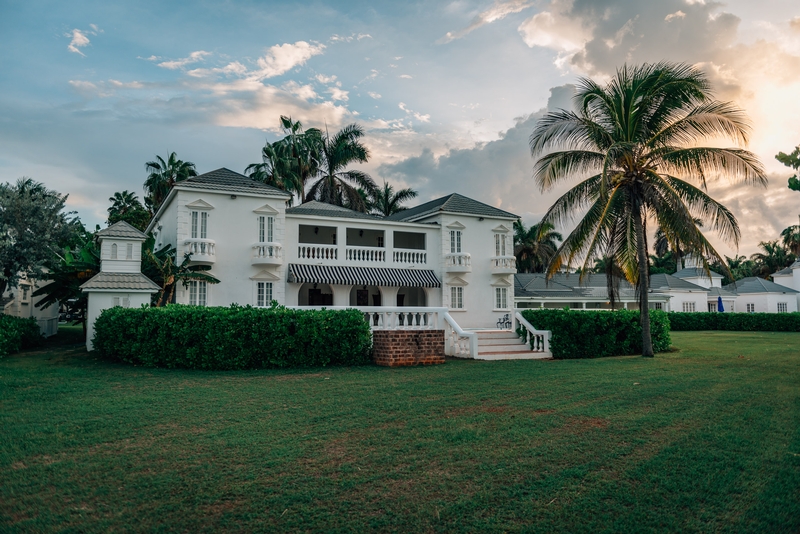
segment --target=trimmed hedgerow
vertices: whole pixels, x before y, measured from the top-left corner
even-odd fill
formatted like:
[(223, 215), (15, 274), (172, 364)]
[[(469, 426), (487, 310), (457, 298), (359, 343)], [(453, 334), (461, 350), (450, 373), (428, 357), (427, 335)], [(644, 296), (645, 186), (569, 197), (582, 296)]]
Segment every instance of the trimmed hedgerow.
[[(535, 310), (523, 310), (522, 315), (536, 328), (542, 330), (550, 330), (552, 334), (550, 348), (555, 359), (572, 359), (593, 358), (641, 353), (642, 347), (642, 329), (639, 321), (640, 315), (638, 311), (628, 310), (604, 311), (574, 311), (563, 309), (545, 309)], [(669, 350), (671, 342), (670, 335), (670, 321), (665, 312), (652, 310), (650, 314), (652, 342), (655, 353)]]
[(677, 331), (719, 330), (736, 331), (763, 331), (786, 332), (800, 332), (800, 313), (705, 313), (700, 312), (690, 313), (673, 312), (669, 314), (671, 329)]
[(358, 365), (370, 362), (371, 333), (362, 313), (355, 310), (299, 310), (275, 306), (268, 309), (233, 306), (228, 308), (171, 305), (167, 307), (130, 309), (115, 307), (103, 311), (95, 324), (94, 348), (104, 357), (144, 366), (209, 370), (304, 367), (332, 365)]
[(8, 315), (0, 314), (0, 358), (19, 351), (40, 345), (43, 339), (37, 322), (35, 318), (21, 318)]

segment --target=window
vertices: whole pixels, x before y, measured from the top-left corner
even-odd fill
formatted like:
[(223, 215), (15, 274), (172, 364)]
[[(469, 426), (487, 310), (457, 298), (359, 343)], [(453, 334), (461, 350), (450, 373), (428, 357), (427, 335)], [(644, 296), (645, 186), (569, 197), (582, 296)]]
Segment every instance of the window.
[(115, 260), (117, 259), (118, 253), (118, 248), (116, 243), (115, 243), (111, 245), (111, 258), (109, 259)]
[(270, 282), (257, 282), (256, 307), (262, 307), (269, 306), (273, 299), (272, 292), (273, 288), (273, 284)]
[(113, 297), (113, 306), (115, 307), (120, 306), (120, 297)]
[(777, 304), (777, 309), (778, 313), (788, 313), (788, 306), (786, 302), (781, 302)]
[(203, 212), (193, 211), (191, 213), (191, 238), (207, 239), (207, 231), (208, 213), (204, 211)]
[(126, 297), (122, 299), (122, 306), (125, 308), (130, 308), (130, 299), (127, 297)]
[(207, 283), (203, 281), (189, 281), (189, 305), (206, 306), (207, 304)]
[(503, 287), (499, 288), (495, 288), (496, 300), (495, 304), (496, 309), (508, 309), (508, 301), (507, 297), (508, 293), (508, 288)]
[(693, 302), (683, 302), (682, 305), (682, 311), (685, 312), (695, 312), (695, 303)]
[(450, 253), (462, 253), (462, 232), (459, 230), (450, 230)]
[(755, 311), (755, 307), (754, 303), (747, 303), (746, 305), (746, 309), (747, 313), (754, 313)]
[(717, 311), (717, 304), (713, 302), (708, 302), (708, 312), (710, 312), (712, 313)]
[(496, 256), (506, 256), (506, 241), (507, 243), (506, 235), (502, 234), (495, 234), (495, 240)]
[(23, 285), (21, 286), (22, 292), (22, 301), (27, 301), (28, 299), (28, 289), (29, 289), (27, 285)]
[(267, 242), (273, 242), (274, 217), (260, 216), (258, 219), (258, 238), (260, 243)]
[(663, 310), (663, 303), (661, 302), (655, 302), (653, 303), (652, 304), (652, 309), (659, 310)]
[(384, 246), (384, 236), (380, 235), (382, 236), (377, 236), (377, 247), (383, 248)]
[(133, 255), (133, 245), (132, 243), (128, 243), (126, 247), (126, 258), (127, 260), (131, 260)]
[(463, 300), (463, 287), (451, 287), (450, 290), (451, 303), (450, 306), (451, 309), (464, 309)]

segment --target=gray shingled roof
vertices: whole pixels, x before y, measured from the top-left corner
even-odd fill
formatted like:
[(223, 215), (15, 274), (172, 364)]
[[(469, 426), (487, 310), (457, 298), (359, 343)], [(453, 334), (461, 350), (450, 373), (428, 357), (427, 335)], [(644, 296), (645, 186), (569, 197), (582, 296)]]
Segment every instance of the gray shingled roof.
[(101, 230), (96, 233), (96, 236), (104, 238), (119, 238), (145, 240), (148, 237), (143, 233), (126, 222), (124, 221), (119, 221), (105, 229)]
[(81, 286), (81, 290), (124, 290), (157, 292), (161, 288), (141, 273), (118, 273), (100, 272)]
[(216, 170), (181, 181), (176, 184), (177, 188), (201, 189), (235, 193), (245, 193), (268, 194), (284, 196), (290, 198), (291, 194), (278, 188), (254, 180), (248, 177), (225, 168), (221, 168)]
[(692, 291), (708, 291), (708, 289), (669, 274), (660, 273), (650, 275), (650, 289), (670, 289)]
[[(708, 276), (703, 268), (695, 267), (687, 267), (689, 268), (684, 268), (678, 271), (672, 275), (678, 278), (689, 278), (696, 277), (709, 279), (709, 274)], [(713, 271), (710, 271), (710, 278), (723, 278), (723, 276)]]
[(777, 275), (788, 275), (793, 274), (793, 270), (796, 268), (800, 268), (800, 260), (797, 260), (791, 265), (773, 274), (772, 276)]
[[(551, 280), (547, 280), (545, 275), (540, 273), (519, 273), (514, 275), (515, 297), (529, 298), (552, 299), (597, 300), (608, 301), (606, 278), (604, 274), (588, 274), (581, 283), (579, 273), (556, 273)], [(619, 287), (619, 299), (634, 300), (636, 296), (635, 288), (625, 280), (620, 280)], [(650, 294), (653, 300), (666, 300), (667, 296), (659, 294)]]
[(309, 201), (297, 206), (290, 208), (286, 210), (287, 215), (304, 215), (328, 217), (353, 218), (374, 220), (378, 221), (383, 219), (378, 217), (346, 208), (326, 203), (315, 201)]
[(515, 219), (519, 218), (518, 216), (456, 193), (449, 195), (397, 213), (387, 217), (388, 220), (407, 221), (435, 214), (439, 212), (457, 213), (478, 216), (488, 217), (511, 218)]
[(716, 298), (717, 297), (730, 298), (734, 298), (738, 295), (736, 293), (722, 288), (713, 287), (708, 289), (708, 296)]
[(736, 281), (735, 283), (724, 286), (723, 289), (730, 291), (734, 291), (739, 294), (758, 293), (800, 293), (793, 289), (777, 284), (773, 282), (756, 277), (749, 277)]

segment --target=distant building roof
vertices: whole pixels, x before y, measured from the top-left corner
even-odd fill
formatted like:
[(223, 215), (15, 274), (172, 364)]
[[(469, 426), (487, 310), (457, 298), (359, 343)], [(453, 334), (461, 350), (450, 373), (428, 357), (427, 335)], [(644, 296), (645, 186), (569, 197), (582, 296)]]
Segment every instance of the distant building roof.
[(193, 177), (177, 183), (176, 187), (181, 188), (210, 190), (235, 193), (244, 193), (267, 194), (278, 195), (290, 198), (291, 194), (276, 187), (256, 181), (248, 177), (225, 168), (222, 168)]
[(657, 274), (652, 274), (650, 277), (650, 289), (667, 289), (691, 291), (708, 291), (708, 288), (697, 285), (682, 279), (676, 276), (662, 273)]
[(721, 288), (716, 287), (708, 288), (708, 296), (716, 298), (721, 296), (723, 299), (728, 298), (735, 298), (737, 295), (737, 293)]
[(506, 211), (491, 206), (456, 193), (449, 195), (391, 215), (385, 219), (399, 221), (409, 221), (442, 212), (465, 214), (476, 216), (518, 219), (518, 216)]
[(122, 290), (158, 292), (161, 288), (141, 273), (118, 273), (100, 272), (81, 286), (81, 290)]
[[(703, 268), (699, 267), (688, 267), (678, 271), (672, 275), (678, 278), (691, 278), (693, 277), (709, 279), (709, 274), (707, 274)], [(713, 271), (710, 271), (710, 278), (723, 278), (723, 276)]]
[[(515, 297), (546, 299), (550, 298), (561, 300), (567, 299), (608, 301), (608, 295), (606, 278), (605, 274), (587, 274), (582, 282), (578, 273), (557, 273), (549, 280), (542, 273), (519, 273), (514, 275)], [(636, 300), (636, 289), (625, 280), (619, 280), (618, 298), (624, 300)], [(665, 301), (668, 296), (650, 293), (653, 300)]]
[(791, 265), (771, 275), (772, 276), (779, 275), (777, 276), (784, 275), (789, 275), (793, 274), (793, 270), (797, 268), (800, 268), (800, 260), (797, 260)]
[(120, 221), (104, 229), (96, 232), (96, 236), (104, 238), (123, 238), (128, 239), (147, 240), (147, 235), (135, 228), (125, 221)]
[(800, 293), (795, 290), (758, 277), (748, 277), (727, 285), (722, 288), (740, 294), (759, 293)]
[(328, 217), (353, 218), (376, 220), (382, 220), (381, 218), (347, 208), (317, 201), (309, 201), (294, 207), (288, 208), (286, 211), (287, 215), (304, 215)]

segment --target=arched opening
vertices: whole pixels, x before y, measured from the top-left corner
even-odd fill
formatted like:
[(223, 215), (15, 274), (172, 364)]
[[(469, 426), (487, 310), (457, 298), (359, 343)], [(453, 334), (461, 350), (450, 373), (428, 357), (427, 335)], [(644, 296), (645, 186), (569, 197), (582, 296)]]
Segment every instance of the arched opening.
[(305, 283), (299, 288), (298, 299), (298, 306), (329, 306), (333, 305), (333, 291), (329, 284)]
[(397, 306), (426, 306), (427, 301), (426, 294), (423, 288), (419, 287), (400, 287), (397, 294)]
[(350, 292), (349, 304), (352, 306), (382, 306), (382, 294), (379, 287), (372, 285), (355, 285)]

